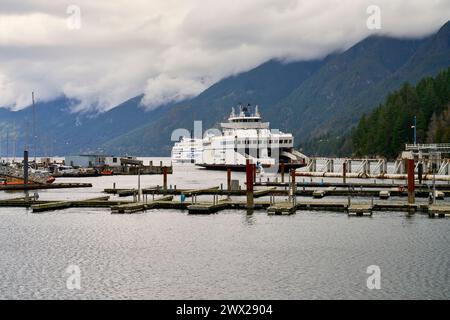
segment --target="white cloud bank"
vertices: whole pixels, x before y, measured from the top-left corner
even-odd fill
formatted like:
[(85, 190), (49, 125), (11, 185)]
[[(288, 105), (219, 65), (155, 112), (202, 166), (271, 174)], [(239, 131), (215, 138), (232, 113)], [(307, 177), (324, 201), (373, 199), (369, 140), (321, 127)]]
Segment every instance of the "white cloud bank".
[[(0, 105), (17, 109), (30, 105), (30, 91), (35, 91), (39, 100), (49, 100), (62, 95), (81, 100), (80, 108), (94, 108), (106, 110), (135, 95), (146, 93), (143, 101), (150, 109), (171, 101), (177, 101), (197, 94), (216, 81), (226, 76), (250, 69), (272, 58), (302, 60), (324, 56), (332, 51), (344, 49), (374, 32), (366, 27), (368, 5), (381, 7), (382, 28), (377, 33), (402, 37), (424, 36), (435, 31), (450, 18), (450, 0), (314, 0), (131, 0), (106, 0), (102, 1), (80, 0), (63, 1), (45, 0), (0, 0)], [(74, 11), (66, 11), (71, 5), (79, 8), (81, 13), (78, 30)]]

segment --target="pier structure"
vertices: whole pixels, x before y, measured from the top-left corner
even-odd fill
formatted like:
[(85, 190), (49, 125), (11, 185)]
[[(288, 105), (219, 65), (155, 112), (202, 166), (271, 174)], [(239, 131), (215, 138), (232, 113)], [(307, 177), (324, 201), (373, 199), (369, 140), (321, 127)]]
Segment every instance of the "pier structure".
[[(361, 179), (394, 179), (407, 180), (407, 160), (402, 158), (397, 159), (391, 166), (386, 159), (355, 159), (357, 158), (347, 159), (311, 158), (309, 164), (305, 167), (297, 170), (297, 176), (308, 177), (319, 177), (342, 178), (346, 181), (348, 178)], [(433, 156), (419, 159), (413, 154), (415, 163), (414, 168), (416, 179), (425, 180), (450, 181), (450, 159)]]

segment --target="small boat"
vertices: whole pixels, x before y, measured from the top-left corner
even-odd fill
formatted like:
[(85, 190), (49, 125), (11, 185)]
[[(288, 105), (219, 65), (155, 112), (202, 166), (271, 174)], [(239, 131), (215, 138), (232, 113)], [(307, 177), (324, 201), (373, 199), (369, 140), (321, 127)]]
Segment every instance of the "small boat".
[(108, 169), (105, 169), (101, 171), (101, 175), (113, 175), (113, 171)]

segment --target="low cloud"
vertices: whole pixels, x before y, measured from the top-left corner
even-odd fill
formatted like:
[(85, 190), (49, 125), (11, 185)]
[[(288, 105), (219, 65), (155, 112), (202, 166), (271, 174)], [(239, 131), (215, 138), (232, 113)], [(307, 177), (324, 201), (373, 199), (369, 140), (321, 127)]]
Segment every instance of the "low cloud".
[[(421, 0), (373, 1), (335, 0), (218, 0), (212, 1), (190, 0), (126, 0), (95, 1), (85, 0), (72, 1), (32, 0), (3, 0), (0, 4), (0, 106), (20, 109), (30, 104), (31, 91), (35, 91), (39, 100), (50, 100), (63, 95), (81, 102), (76, 110), (107, 110), (129, 98), (144, 93), (143, 104), (149, 108), (194, 96), (221, 78), (250, 69), (270, 59), (304, 60), (322, 57), (331, 52), (345, 49), (374, 32), (399, 37), (421, 37), (436, 31), (450, 16), (450, 2), (446, 0), (425, 1)], [(382, 26), (380, 30), (369, 30), (366, 26), (367, 15), (366, 10), (369, 5), (378, 5), (381, 10)], [(80, 28), (71, 28), (67, 21), (75, 16), (66, 10), (72, 4), (80, 9)]]
[(187, 79), (172, 77), (163, 74), (148, 80), (144, 98), (142, 100), (142, 104), (149, 109), (153, 109), (165, 104), (173, 102), (177, 102), (194, 96), (206, 89), (206, 85), (201, 80), (197, 81), (192, 79)]

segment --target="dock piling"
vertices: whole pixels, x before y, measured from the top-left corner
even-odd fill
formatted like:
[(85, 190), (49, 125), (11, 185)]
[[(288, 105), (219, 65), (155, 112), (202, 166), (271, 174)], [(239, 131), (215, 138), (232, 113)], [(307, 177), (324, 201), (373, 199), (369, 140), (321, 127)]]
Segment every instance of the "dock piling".
[(246, 159), (246, 178), (247, 204), (247, 208), (249, 211), (253, 210), (254, 204), (253, 190), (254, 180), (253, 182), (254, 174), (254, 169), (255, 165), (250, 163), (250, 159)]
[(408, 203), (410, 204), (414, 204), (415, 202), (415, 183), (414, 170), (415, 168), (414, 163), (414, 159), (408, 159), (407, 163), (408, 181)]
[[(163, 167), (162, 169), (163, 173), (163, 187), (164, 191), (167, 191), (167, 167)], [(162, 160), (161, 163), (162, 165)]]
[(345, 185), (346, 181), (347, 165), (346, 161), (345, 160), (343, 163), (343, 182)]

